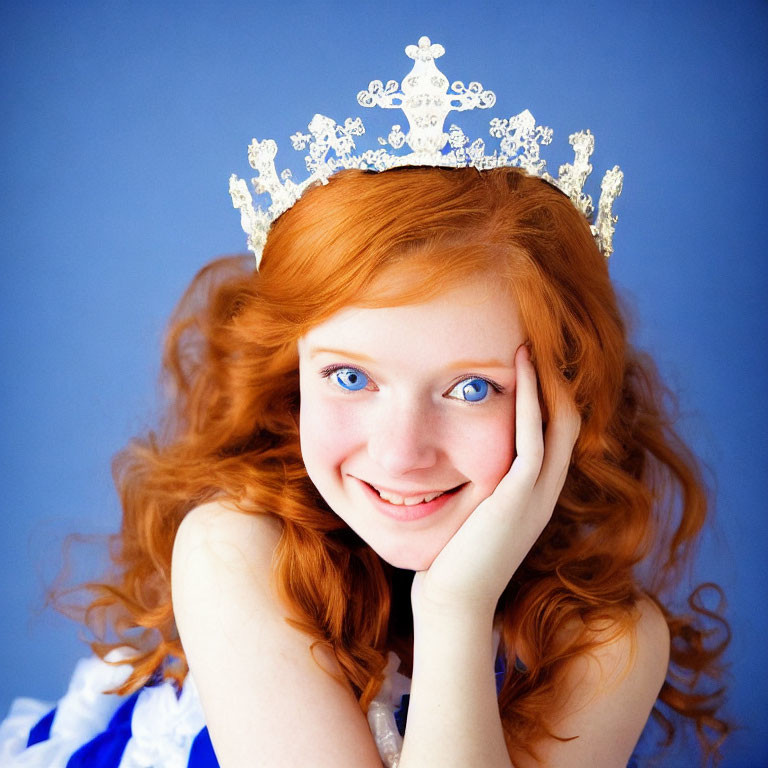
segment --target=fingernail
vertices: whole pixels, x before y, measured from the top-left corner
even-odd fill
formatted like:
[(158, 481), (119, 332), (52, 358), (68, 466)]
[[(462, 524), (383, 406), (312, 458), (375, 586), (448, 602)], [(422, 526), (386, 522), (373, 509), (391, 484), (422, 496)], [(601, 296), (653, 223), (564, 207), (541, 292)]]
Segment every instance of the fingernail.
[(514, 668), (518, 673), (524, 674), (528, 672), (528, 668), (519, 656), (516, 655), (515, 661)]

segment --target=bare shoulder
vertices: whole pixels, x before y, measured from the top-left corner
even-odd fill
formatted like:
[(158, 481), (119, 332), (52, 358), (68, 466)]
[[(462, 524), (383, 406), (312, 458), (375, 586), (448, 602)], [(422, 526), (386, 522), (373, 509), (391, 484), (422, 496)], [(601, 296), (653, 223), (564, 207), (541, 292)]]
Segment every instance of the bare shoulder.
[(279, 522), (274, 518), (265, 514), (248, 514), (241, 511), (232, 504), (225, 501), (213, 501), (192, 509), (182, 521), (177, 532), (174, 544), (174, 559), (181, 555), (207, 553), (228, 560), (233, 558), (238, 560), (238, 554), (247, 555), (250, 562), (255, 555), (260, 560), (270, 560), (280, 535), (281, 529)]
[(669, 661), (670, 643), (670, 634), (667, 622), (660, 608), (654, 601), (647, 597), (643, 597), (638, 603), (639, 617), (635, 628), (638, 642), (643, 645), (644, 657), (656, 667), (658, 672), (663, 672), (662, 681), (665, 676)]
[(578, 710), (593, 707), (614, 707), (637, 715), (638, 737), (666, 676), (669, 660), (670, 639), (667, 623), (659, 607), (649, 597), (641, 597), (636, 604), (636, 620), (630, 629), (622, 631), (612, 626), (597, 629), (594, 638), (599, 644), (590, 652), (575, 659), (566, 675), (567, 686), (571, 691), (572, 703), (563, 707), (566, 718)]
[(595, 631), (595, 639), (600, 643), (581, 663), (586, 668), (597, 664), (605, 681), (619, 682), (627, 676), (659, 682), (659, 688), (665, 677), (669, 659), (670, 636), (667, 623), (661, 610), (656, 603), (647, 596), (643, 596), (635, 603), (636, 619), (629, 631), (618, 631), (612, 626), (608, 625)]
[(267, 514), (247, 514), (229, 503), (217, 501), (202, 505), (190, 511), (180, 525), (174, 542), (171, 573), (172, 600), (175, 619), (191, 668), (199, 657), (211, 661), (214, 655), (221, 652), (222, 639), (216, 629), (229, 629), (230, 640), (242, 634), (245, 628), (258, 624), (259, 638), (268, 643), (271, 635), (280, 635), (284, 630), (286, 618), (293, 618), (288, 607), (281, 603), (274, 588), (273, 571), (273, 556), (281, 534), (281, 523)]
[(180, 525), (174, 542), (171, 573), (172, 581), (172, 599), (175, 618), (191, 667), (198, 656), (200, 642), (209, 640), (212, 627), (240, 626), (257, 615), (262, 624), (267, 616), (279, 621), (283, 613), (270, 586), (273, 553), (280, 536), (280, 523), (269, 516), (245, 514), (227, 502), (216, 501), (199, 506), (188, 513)]
[[(561, 694), (550, 722), (555, 734), (570, 741), (549, 740), (537, 746), (544, 765), (593, 766), (626, 766), (653, 707), (666, 677), (669, 660), (670, 636), (664, 615), (655, 602), (646, 596), (636, 603), (636, 620), (629, 632), (607, 624), (595, 629), (594, 639), (598, 644), (594, 649), (574, 658), (566, 668), (559, 686)], [(540, 765), (526, 754), (515, 758), (515, 768), (527, 768)]]
[(332, 653), (322, 645), (312, 649), (314, 638), (293, 626), (293, 610), (278, 597), (273, 570), (274, 552), (281, 535), (281, 522), (266, 514), (247, 514), (226, 503), (214, 502), (191, 510), (180, 525), (174, 545), (172, 568), (172, 592), (174, 616), (186, 657), (195, 680), (217, 757), (222, 767), (252, 765), (254, 744), (259, 744), (260, 765), (380, 766), (367, 722)]

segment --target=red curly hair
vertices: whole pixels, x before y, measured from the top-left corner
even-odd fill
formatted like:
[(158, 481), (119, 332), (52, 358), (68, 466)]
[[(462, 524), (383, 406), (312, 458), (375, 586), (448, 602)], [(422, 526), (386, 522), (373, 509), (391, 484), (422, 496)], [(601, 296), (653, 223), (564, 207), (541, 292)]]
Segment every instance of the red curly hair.
[[(551, 520), (502, 595), (496, 611), (508, 667), (498, 700), (509, 749), (528, 749), (548, 731), (547, 718), (568, 660), (604, 641), (589, 630), (609, 621), (616, 634), (632, 632), (640, 596), (651, 595), (666, 616), (671, 636), (671, 667), (653, 713), (672, 737), (676, 722), (691, 721), (712, 754), (729, 730), (717, 712), (723, 690), (711, 689), (728, 636), (728, 625), (694, 593), (683, 616), (663, 604), (706, 519), (706, 495), (694, 458), (674, 432), (664, 406), (665, 395), (649, 359), (631, 349), (608, 272), (585, 218), (558, 189), (515, 168), (493, 170), (410, 168), (384, 172), (344, 171), (310, 190), (273, 224), (258, 273), (250, 257), (223, 258), (200, 271), (170, 323), (164, 358), (170, 397), (163, 428), (131, 443), (115, 460), (115, 476), (123, 507), (122, 529), (112, 542), (113, 575), (89, 586), (94, 595), (86, 613), (92, 626), (111, 627), (118, 636), (92, 643), (101, 656), (116, 645), (132, 645), (134, 671), (121, 691), (136, 690), (160, 667), (180, 680), (187, 671), (171, 605), (171, 554), (176, 530), (186, 513), (206, 500), (224, 496), (248, 514), (270, 514), (282, 523), (282, 536), (273, 562), (280, 595), (292, 608), (300, 628), (331, 648), (365, 710), (381, 683), (387, 650), (397, 649), (408, 667), (411, 625), (407, 578), (387, 565), (332, 512), (308, 479), (300, 454), (298, 429), (299, 391), (297, 340), (314, 326), (348, 305), (381, 306), (423, 301), (482, 271), (509, 285), (517, 299), (538, 372), (545, 412), (557, 382), (566, 382), (583, 420), (567, 480)], [(412, 279), (396, 294), (384, 295), (371, 288), (384, 271), (407, 268)], [(526, 660), (527, 674), (514, 672), (516, 650)], [(580, 626), (577, 636), (563, 629)]]

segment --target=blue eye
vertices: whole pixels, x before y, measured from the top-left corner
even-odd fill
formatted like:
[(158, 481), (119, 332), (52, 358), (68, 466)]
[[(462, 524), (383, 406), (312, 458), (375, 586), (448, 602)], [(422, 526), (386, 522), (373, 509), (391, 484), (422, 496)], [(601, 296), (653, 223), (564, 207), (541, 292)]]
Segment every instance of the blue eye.
[(487, 396), (489, 387), (489, 383), (484, 379), (472, 377), (461, 381), (452, 389), (448, 396), (470, 402), (478, 402), (484, 400)]
[(366, 388), (369, 382), (368, 377), (360, 370), (353, 368), (340, 368), (331, 372), (331, 378), (343, 388), (350, 391), (358, 391)]

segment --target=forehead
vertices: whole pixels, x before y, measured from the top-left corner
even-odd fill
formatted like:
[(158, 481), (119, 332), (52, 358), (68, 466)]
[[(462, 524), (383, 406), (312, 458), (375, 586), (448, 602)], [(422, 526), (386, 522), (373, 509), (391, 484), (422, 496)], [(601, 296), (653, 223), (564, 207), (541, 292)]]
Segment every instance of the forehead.
[(478, 278), (439, 294), (424, 302), (382, 307), (346, 307), (313, 328), (300, 340), (299, 349), (302, 358), (322, 350), (335, 350), (355, 352), (373, 359), (402, 359), (408, 363), (434, 361), (438, 363), (448, 355), (453, 359), (496, 359), (507, 365), (513, 361), (516, 348), (527, 338), (520, 319), (518, 306), (510, 291), (490, 279)]

